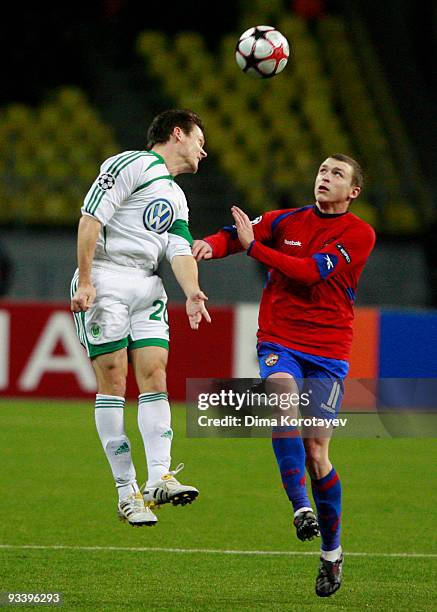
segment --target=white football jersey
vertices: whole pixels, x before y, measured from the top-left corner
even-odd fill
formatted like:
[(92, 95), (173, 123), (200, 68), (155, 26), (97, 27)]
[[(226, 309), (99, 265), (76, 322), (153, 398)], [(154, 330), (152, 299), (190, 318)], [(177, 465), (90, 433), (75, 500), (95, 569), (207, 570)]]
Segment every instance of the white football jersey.
[(151, 151), (126, 151), (108, 159), (101, 165), (101, 171), (86, 196), (81, 210), (83, 215), (89, 215), (99, 220), (102, 226), (96, 245), (94, 260), (102, 260), (111, 261), (119, 265), (155, 270), (163, 256), (167, 254), (169, 261), (176, 255), (190, 255), (192, 240), (188, 226), (188, 206), (184, 192), (174, 180), (161, 156)]

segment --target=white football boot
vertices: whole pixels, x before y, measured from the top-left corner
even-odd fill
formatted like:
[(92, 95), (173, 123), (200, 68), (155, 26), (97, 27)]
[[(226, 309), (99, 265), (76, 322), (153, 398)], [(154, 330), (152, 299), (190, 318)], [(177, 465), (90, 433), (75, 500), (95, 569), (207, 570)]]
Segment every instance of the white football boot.
[(143, 498), (140, 492), (130, 494), (130, 495), (119, 501), (117, 511), (120, 520), (127, 521), (130, 525), (139, 527), (142, 526), (152, 526), (156, 524), (158, 519), (154, 514), (149, 507), (145, 506)]
[(142, 489), (143, 496), (146, 507), (155, 508), (167, 503), (172, 503), (174, 506), (190, 504), (197, 498), (199, 492), (195, 487), (187, 485), (182, 485), (174, 476), (183, 469), (184, 465), (182, 462), (173, 470), (162, 476), (161, 479), (153, 484)]

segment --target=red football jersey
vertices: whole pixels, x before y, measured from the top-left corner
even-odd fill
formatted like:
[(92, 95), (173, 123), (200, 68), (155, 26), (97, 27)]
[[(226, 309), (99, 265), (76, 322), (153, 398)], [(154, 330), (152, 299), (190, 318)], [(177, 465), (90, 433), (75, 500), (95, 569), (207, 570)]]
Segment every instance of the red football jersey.
[[(375, 233), (372, 227), (352, 213), (330, 214), (322, 213), (315, 204), (300, 208), (268, 212), (253, 221), (255, 239), (246, 253), (269, 267), (268, 281), (264, 289), (260, 306), (258, 340), (272, 342), (300, 351), (333, 359), (348, 360), (352, 341), (353, 306), (359, 278), (375, 243)], [(204, 239), (212, 246), (214, 259), (244, 250), (239, 242), (235, 226), (230, 226)]]

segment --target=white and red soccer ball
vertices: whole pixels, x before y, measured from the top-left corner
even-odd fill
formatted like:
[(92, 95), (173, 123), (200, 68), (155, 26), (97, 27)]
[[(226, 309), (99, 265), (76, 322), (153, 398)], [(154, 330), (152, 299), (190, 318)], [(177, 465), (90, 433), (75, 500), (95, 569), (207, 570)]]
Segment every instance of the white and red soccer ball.
[(251, 27), (243, 33), (237, 43), (235, 55), (237, 63), (243, 72), (258, 78), (270, 78), (282, 72), (288, 61), (290, 53), (289, 43), (285, 37), (277, 30), (271, 26), (259, 25), (261, 26)]

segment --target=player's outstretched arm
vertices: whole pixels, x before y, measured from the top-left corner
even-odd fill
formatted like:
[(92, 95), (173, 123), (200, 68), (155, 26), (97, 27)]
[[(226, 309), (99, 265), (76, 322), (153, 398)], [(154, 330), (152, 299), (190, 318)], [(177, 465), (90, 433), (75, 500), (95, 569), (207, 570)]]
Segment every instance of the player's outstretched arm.
[(171, 266), (176, 279), (184, 292), (186, 296), (186, 312), (192, 329), (197, 330), (203, 317), (210, 324), (211, 318), (205, 306), (205, 302), (208, 298), (199, 287), (198, 280), (198, 269), (196, 261), (193, 256), (185, 255), (174, 256), (171, 262)]
[(80, 220), (78, 229), (77, 250), (79, 276), (77, 289), (71, 301), (71, 311), (76, 312), (87, 311), (92, 305), (95, 299), (96, 291), (92, 283), (91, 274), (91, 270), (93, 258), (97, 240), (101, 227), (101, 223), (96, 219), (88, 215), (83, 215)]
[[(214, 234), (207, 236), (203, 239), (194, 241), (192, 253), (197, 261), (213, 259), (218, 259), (244, 251), (248, 247), (244, 247), (241, 243), (235, 225), (228, 225)], [(260, 223), (261, 217), (259, 217), (254, 221), (248, 221), (250, 226)], [(237, 207), (232, 207), (231, 210), (239, 210)], [(256, 225), (258, 231), (261, 225)]]

